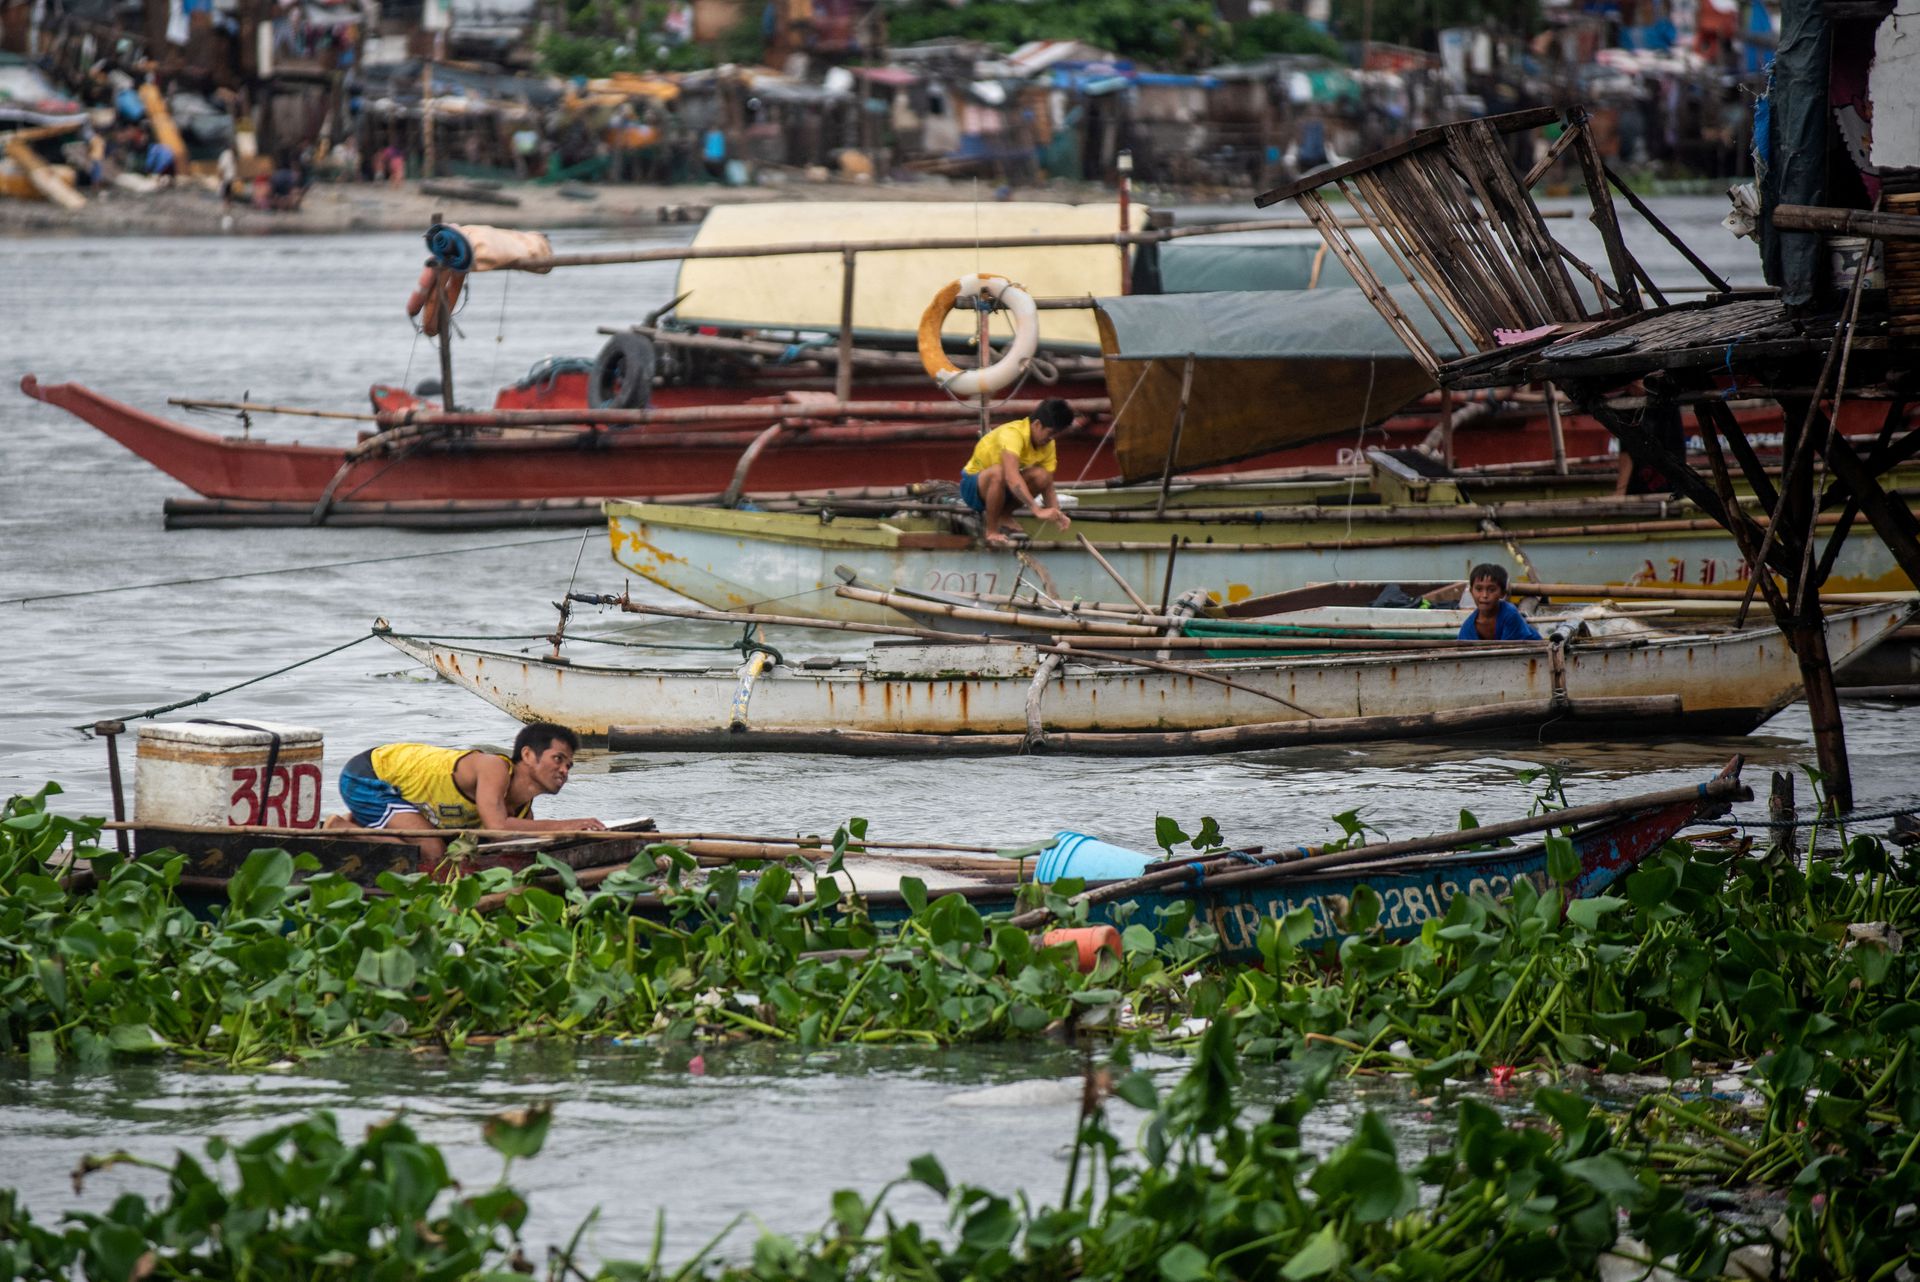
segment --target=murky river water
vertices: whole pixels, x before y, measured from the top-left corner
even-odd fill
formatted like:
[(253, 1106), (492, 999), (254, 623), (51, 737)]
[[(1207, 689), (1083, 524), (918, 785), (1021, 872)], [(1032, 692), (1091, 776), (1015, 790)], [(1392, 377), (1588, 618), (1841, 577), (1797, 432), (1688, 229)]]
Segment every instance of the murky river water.
[[(160, 506), (179, 486), (89, 428), (12, 390), (21, 373), (85, 383), (155, 413), (180, 394), (361, 410), (369, 382), (411, 383), (431, 372), (432, 351), (414, 342), (401, 305), (424, 253), (417, 237), (0, 242), (0, 376), (0, 599), (68, 593), (60, 599), (0, 606), (0, 788), (12, 793), (59, 779), (73, 809), (100, 814), (108, 804), (102, 749), (72, 727), (220, 689), (355, 639), (378, 614), (405, 628), (442, 633), (544, 632), (577, 565), (582, 590), (618, 590), (603, 538), (561, 534), (432, 534), (374, 530), (161, 531)], [(655, 1206), (667, 1207), (674, 1250), (688, 1250), (742, 1209), (787, 1230), (817, 1225), (832, 1187), (878, 1188), (919, 1151), (936, 1151), (956, 1176), (1051, 1194), (1073, 1123), (1072, 1092), (985, 1109), (952, 1104), (951, 1095), (981, 1084), (1073, 1073), (1071, 1058), (1034, 1048), (797, 1057), (759, 1049), (712, 1054), (706, 1077), (688, 1076), (684, 1054), (599, 1046), (482, 1057), (458, 1065), (370, 1054), (253, 1077), (151, 1067), (37, 1077), (0, 1060), (0, 1147), (11, 1182), (44, 1214), (72, 1204), (66, 1176), (80, 1153), (124, 1146), (154, 1156), (217, 1131), (238, 1136), (323, 1104), (357, 1124), (406, 1103), (467, 1178), (488, 1179), (498, 1168), (472, 1121), (508, 1103), (551, 1098), (560, 1105), (547, 1153), (514, 1172), (536, 1195), (536, 1242), (561, 1236), (596, 1202), (604, 1206), (595, 1253), (644, 1253)], [(870, 818), (875, 836), (1013, 842), (1067, 827), (1134, 845), (1150, 844), (1154, 815), (1213, 816), (1234, 840), (1310, 840), (1331, 832), (1328, 815), (1352, 808), (1395, 836), (1446, 826), (1463, 804), (1489, 820), (1525, 812), (1515, 768), (1562, 761), (1576, 801), (1696, 780), (1739, 751), (1762, 787), (1766, 768), (1813, 759), (1804, 711), (1794, 708), (1748, 739), (1603, 745), (1514, 743), (1327, 747), (1164, 761), (880, 761), (782, 756), (586, 755), (552, 814), (655, 815), (665, 826), (776, 832), (829, 829), (852, 814)], [(384, 644), (369, 642), (176, 716), (264, 717), (324, 728), (330, 767), (380, 741), (506, 742), (515, 723), (461, 689), (421, 679)], [(670, 263), (481, 282), (465, 314), (457, 368), (472, 401), (549, 353), (592, 354), (598, 325), (629, 322), (672, 296)], [(1910, 710), (1859, 703), (1847, 709), (1861, 806), (1920, 791), (1920, 742)], [(1705, 199), (1661, 204), (1720, 270), (1753, 281), (1753, 250), (1712, 227), (1724, 205)], [(489, 550), (136, 591), (126, 585), (501, 544)], [(254, 428), (275, 439), (346, 440), (352, 425), (281, 419)], [(1648, 240), (1656, 279), (1681, 279), (1679, 259)], [(1577, 221), (1554, 227), (1576, 250), (1592, 239)], [(652, 635), (690, 641), (720, 638), (675, 624)], [(85, 1200), (99, 1206), (119, 1183), (101, 1179)], [(632, 238), (573, 234), (564, 247)]]

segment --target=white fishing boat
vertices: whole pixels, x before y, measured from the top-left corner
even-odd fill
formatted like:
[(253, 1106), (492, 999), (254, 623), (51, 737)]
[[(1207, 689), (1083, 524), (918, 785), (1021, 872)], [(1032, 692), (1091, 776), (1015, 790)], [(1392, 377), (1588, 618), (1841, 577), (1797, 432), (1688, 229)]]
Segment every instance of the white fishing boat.
[[(425, 665), (524, 721), (551, 720), (613, 747), (635, 750), (777, 750), (865, 753), (1047, 750), (1098, 753), (1193, 753), (1322, 741), (1412, 737), (1516, 728), (1564, 736), (1750, 732), (1799, 695), (1799, 664), (1776, 628), (1760, 628), (1728, 635), (1637, 636), (1548, 642), (1431, 644), (1426, 641), (1302, 639), (1291, 658), (1179, 659), (1181, 639), (1067, 637), (1068, 644), (1001, 642), (874, 646), (863, 659), (792, 661), (755, 644), (739, 666), (693, 669), (606, 666), (442, 643), (376, 626), (376, 634)], [(1836, 668), (1863, 653), (1906, 621), (1915, 606), (1904, 601), (1836, 613), (1828, 621), (1828, 645)], [(1146, 657), (1163, 640), (1176, 661)]]

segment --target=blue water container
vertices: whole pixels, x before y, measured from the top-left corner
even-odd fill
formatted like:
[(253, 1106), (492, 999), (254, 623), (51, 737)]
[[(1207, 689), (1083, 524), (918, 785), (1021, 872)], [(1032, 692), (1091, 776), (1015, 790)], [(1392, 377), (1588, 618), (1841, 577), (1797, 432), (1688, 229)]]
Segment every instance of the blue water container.
[(1139, 876), (1156, 857), (1113, 845), (1086, 834), (1063, 830), (1056, 833), (1054, 843), (1039, 855), (1033, 871), (1034, 880), (1045, 883), (1069, 877), (1090, 881), (1115, 880)]

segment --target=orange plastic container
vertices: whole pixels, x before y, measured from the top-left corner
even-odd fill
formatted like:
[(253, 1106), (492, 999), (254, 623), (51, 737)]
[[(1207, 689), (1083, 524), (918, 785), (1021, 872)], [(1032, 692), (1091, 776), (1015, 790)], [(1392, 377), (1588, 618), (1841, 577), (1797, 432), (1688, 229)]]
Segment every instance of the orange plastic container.
[(1077, 947), (1079, 969), (1084, 973), (1094, 969), (1102, 952), (1109, 952), (1118, 961), (1122, 956), (1120, 933), (1111, 924), (1093, 927), (1063, 928), (1046, 931), (1041, 938), (1042, 948), (1071, 943)]

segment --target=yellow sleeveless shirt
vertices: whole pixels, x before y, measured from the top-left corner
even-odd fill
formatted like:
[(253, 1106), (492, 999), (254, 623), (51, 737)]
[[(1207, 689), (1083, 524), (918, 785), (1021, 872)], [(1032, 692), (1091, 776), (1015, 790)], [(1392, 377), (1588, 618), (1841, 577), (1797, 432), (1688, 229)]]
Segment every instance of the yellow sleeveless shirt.
[[(452, 829), (480, 827), (481, 817), (474, 801), (454, 782), (453, 773), (459, 761), (475, 749), (452, 749), (413, 743), (398, 743), (378, 747), (371, 752), (371, 762), (377, 777), (398, 789), (404, 799), (415, 806), (437, 827)], [(525, 818), (531, 815), (531, 804), (522, 806), (514, 817)], [(506, 759), (511, 773), (514, 763)]]

